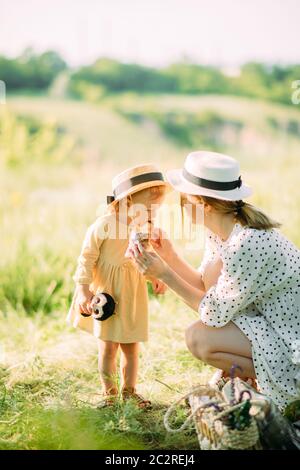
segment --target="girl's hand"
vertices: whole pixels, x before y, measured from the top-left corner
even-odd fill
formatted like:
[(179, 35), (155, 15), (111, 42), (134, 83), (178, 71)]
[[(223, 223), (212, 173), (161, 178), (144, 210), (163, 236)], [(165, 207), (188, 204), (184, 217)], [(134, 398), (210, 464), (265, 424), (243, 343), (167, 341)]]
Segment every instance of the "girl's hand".
[(165, 294), (165, 293), (167, 289), (167, 285), (163, 282), (158, 279), (154, 279), (151, 281), (153, 292), (157, 295), (161, 295)]
[(202, 276), (203, 281), (205, 288), (206, 292), (212, 286), (216, 284), (220, 275), (223, 266), (221, 258), (220, 259), (219, 257), (214, 260), (207, 263)]
[(172, 259), (172, 258), (176, 253), (176, 251), (171, 241), (168, 237), (166, 233), (166, 232), (159, 228), (154, 227), (151, 232), (152, 238), (151, 236), (150, 242), (155, 251), (158, 253), (161, 258), (165, 260)]
[(84, 313), (91, 316), (92, 312), (91, 303), (94, 296), (94, 294), (89, 290), (89, 286), (88, 284), (82, 285), (79, 284), (77, 287), (78, 291), (77, 300), (77, 304), (80, 311), (80, 313)]

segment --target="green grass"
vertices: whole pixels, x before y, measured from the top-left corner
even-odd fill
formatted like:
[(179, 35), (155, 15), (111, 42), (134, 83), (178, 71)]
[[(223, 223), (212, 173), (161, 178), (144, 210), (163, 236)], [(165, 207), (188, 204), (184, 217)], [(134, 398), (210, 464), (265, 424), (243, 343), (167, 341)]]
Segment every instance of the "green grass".
[[(198, 316), (168, 292), (164, 299), (150, 298), (150, 341), (141, 346), (139, 380), (139, 391), (154, 402), (154, 410), (147, 412), (139, 411), (130, 403), (118, 405), (115, 410), (98, 410), (96, 406), (100, 399), (100, 385), (97, 370), (97, 353), (94, 337), (66, 326), (65, 319), (73, 292), (72, 276), (85, 230), (101, 209), (100, 205), (110, 192), (111, 176), (132, 164), (150, 161), (160, 164), (163, 170), (181, 165), (187, 152), (194, 149), (179, 147), (155, 126), (137, 124), (122, 117), (114, 111), (116, 106), (142, 112), (149, 107), (169, 110), (180, 109), (190, 112), (204, 108), (244, 122), (245, 139), (232, 147), (232, 154), (240, 160), (245, 180), (256, 188), (252, 202), (283, 223), (282, 231), (300, 246), (299, 219), (300, 189), (298, 184), (300, 139), (282, 130), (275, 131), (267, 124), (270, 116), (281, 122), (299, 119), (298, 110), (249, 100), (225, 97), (138, 97), (125, 95), (98, 105), (38, 97), (10, 97), (6, 109), (0, 108), (0, 118), (7, 112), (43, 123), (50, 120), (63, 128), (65, 133), (80, 146), (65, 151), (61, 160), (53, 160), (52, 153), (44, 150), (38, 161), (14, 167), (8, 166), (0, 157), (0, 222), (1, 226), (0, 291), (0, 449), (134, 449), (198, 449), (197, 437), (192, 428), (183, 433), (167, 434), (163, 424), (163, 416), (169, 405), (194, 385), (205, 382), (214, 370), (191, 357), (185, 346), (184, 330)], [(184, 253), (195, 267), (200, 263), (202, 246), (199, 240), (199, 251)], [(0, 155), (14, 136), (0, 138)], [(182, 424), (185, 414), (184, 409), (179, 409), (176, 425)], [(169, 197), (172, 204), (178, 200), (174, 194)], [(29, 146), (21, 147), (30, 157)]]
[[(65, 312), (54, 312), (47, 318), (41, 311), (31, 318), (22, 313), (9, 312), (1, 317), (1, 342), (5, 360), (1, 370), (0, 405), (0, 448), (27, 449), (82, 449), (129, 448), (163, 449), (198, 448), (195, 433), (191, 430), (179, 435), (167, 434), (163, 424), (163, 415), (172, 401), (194, 384), (207, 378), (208, 370), (186, 352), (183, 335), (184, 329), (196, 316), (171, 298), (163, 302), (163, 309), (152, 300), (151, 310), (152, 324), (150, 342), (142, 344), (140, 359), (141, 363), (139, 391), (153, 401), (153, 410), (145, 412), (136, 408), (132, 403), (118, 404), (114, 410), (100, 410), (96, 408), (101, 399), (99, 379), (97, 373), (97, 355), (95, 339), (89, 335), (65, 326)], [(184, 413), (176, 421), (177, 427), (183, 422)]]

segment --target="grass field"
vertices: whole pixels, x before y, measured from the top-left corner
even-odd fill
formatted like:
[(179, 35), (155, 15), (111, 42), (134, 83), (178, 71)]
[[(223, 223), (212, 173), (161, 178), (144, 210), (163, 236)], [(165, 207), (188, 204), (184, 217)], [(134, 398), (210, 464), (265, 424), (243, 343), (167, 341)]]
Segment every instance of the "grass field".
[[(65, 319), (73, 291), (72, 276), (86, 226), (93, 221), (101, 203), (110, 192), (111, 176), (132, 164), (154, 161), (164, 169), (180, 166), (189, 148), (180, 147), (153, 125), (137, 124), (121, 116), (120, 109), (143, 112), (147, 109), (183, 109), (192, 112), (207, 109), (220, 112), (226, 119), (237, 118), (243, 122), (244, 132), (242, 140), (228, 144), (232, 154), (240, 160), (245, 178), (256, 189), (252, 202), (283, 223), (282, 231), (300, 247), (299, 223), (300, 219), (299, 159), (300, 137), (294, 132), (289, 132), (285, 124), (289, 122), (300, 122), (299, 110), (252, 101), (226, 97), (137, 97), (124, 95), (96, 105), (81, 102), (51, 99), (46, 97), (10, 97), (7, 105), (0, 107), (1, 122), (8, 122), (7, 114), (30, 117), (42, 122), (59, 124), (67, 137), (63, 147), (53, 148), (51, 131), (44, 131), (30, 140), (19, 125), (11, 131), (7, 123), (0, 133), (0, 206), (2, 255), (0, 262), (0, 339), (0, 449), (105, 449), (109, 448), (197, 449), (197, 438), (192, 428), (181, 434), (169, 435), (163, 427), (163, 415), (170, 403), (194, 385), (206, 381), (213, 369), (193, 359), (185, 347), (183, 330), (198, 317), (170, 292), (163, 298), (150, 297), (151, 330), (149, 342), (141, 345), (139, 391), (154, 401), (154, 410), (146, 413), (135, 409), (130, 403), (118, 406), (115, 412), (94, 408), (101, 396), (97, 371), (96, 345), (92, 337), (66, 326)], [(24, 154), (23, 161), (13, 166), (6, 165), (2, 157), (10, 153)], [(199, 251), (186, 253), (187, 258), (196, 266), (201, 262), (201, 245)], [(182, 423), (185, 411), (179, 408), (176, 424)], [(277, 129), (270, 127), (270, 118), (276, 119)], [(173, 194), (169, 202), (177, 201)]]

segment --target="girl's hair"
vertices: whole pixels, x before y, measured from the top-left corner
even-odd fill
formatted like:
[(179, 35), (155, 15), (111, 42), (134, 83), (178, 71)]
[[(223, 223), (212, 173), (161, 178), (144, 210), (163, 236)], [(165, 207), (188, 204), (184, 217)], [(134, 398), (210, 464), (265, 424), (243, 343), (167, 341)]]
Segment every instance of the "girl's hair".
[[(201, 202), (205, 202), (211, 206), (217, 211), (223, 214), (228, 214), (233, 213), (235, 220), (241, 224), (241, 225), (260, 230), (268, 230), (274, 228), (279, 228), (282, 224), (272, 219), (254, 206), (242, 200), (234, 201), (228, 201), (206, 196), (193, 196)], [(181, 203), (181, 209), (183, 214), (183, 206), (186, 201), (182, 194), (180, 199)]]
[(164, 185), (156, 185), (158, 186), (154, 186), (147, 188), (143, 189), (132, 194), (110, 206), (108, 207), (108, 211), (112, 213), (114, 212), (118, 212), (119, 210), (119, 204), (122, 200), (123, 203), (126, 198), (127, 205), (128, 209), (133, 202), (133, 199), (135, 195), (140, 195), (143, 193), (148, 193), (152, 201), (166, 194), (166, 186)]

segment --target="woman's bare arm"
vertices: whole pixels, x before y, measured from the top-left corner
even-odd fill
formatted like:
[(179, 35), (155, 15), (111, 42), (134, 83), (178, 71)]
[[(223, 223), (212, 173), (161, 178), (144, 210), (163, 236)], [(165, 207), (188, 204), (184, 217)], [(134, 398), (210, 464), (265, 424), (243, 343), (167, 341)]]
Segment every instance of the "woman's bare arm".
[(173, 270), (168, 266), (160, 278), (163, 282), (169, 286), (184, 302), (194, 310), (198, 312), (199, 305), (206, 293), (204, 287), (195, 287), (186, 281)]
[(199, 288), (204, 290), (204, 286), (201, 274), (193, 267), (188, 264), (178, 253), (173, 244), (164, 231), (158, 228), (154, 228), (153, 233), (154, 236), (151, 240), (151, 244), (154, 249), (163, 260), (169, 265), (172, 270), (194, 287)]
[(198, 271), (184, 260), (177, 252), (173, 252), (172, 256), (168, 257), (168, 256), (164, 259), (171, 269), (182, 278), (189, 284), (194, 287), (202, 290), (206, 290), (205, 289), (203, 281), (202, 276)]
[(156, 253), (147, 251), (142, 246), (139, 250), (137, 247), (133, 247), (132, 253), (132, 257), (136, 263), (139, 271), (146, 275), (154, 276), (161, 280), (171, 288), (176, 294), (182, 298), (182, 300), (194, 310), (198, 312), (199, 303), (206, 294), (204, 290), (197, 287), (195, 287), (185, 280), (168, 265), (167, 262), (160, 258)]

